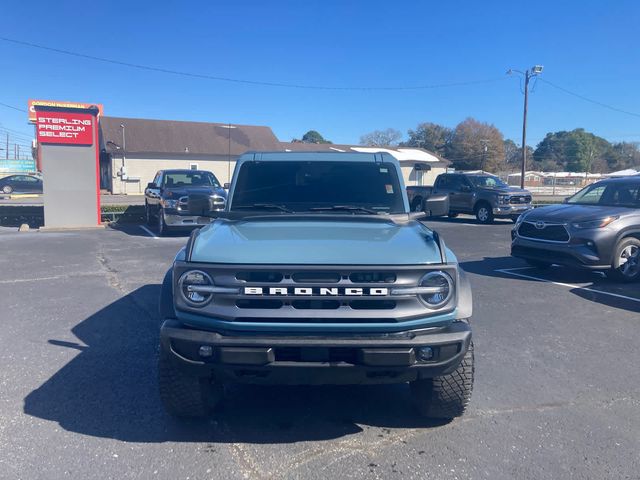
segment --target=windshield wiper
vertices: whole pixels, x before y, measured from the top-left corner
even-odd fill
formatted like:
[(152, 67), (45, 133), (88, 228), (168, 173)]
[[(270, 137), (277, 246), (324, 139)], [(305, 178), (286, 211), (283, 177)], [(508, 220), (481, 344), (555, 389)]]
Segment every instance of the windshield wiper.
[(349, 205), (334, 205), (327, 207), (316, 207), (308, 209), (311, 211), (339, 211), (360, 212), (364, 212), (364, 213), (377, 215), (381, 212), (375, 210), (359, 206)]
[(267, 203), (255, 203), (257, 204), (246, 205), (232, 206), (232, 210), (237, 209), (273, 209), (282, 211), (288, 213), (295, 213), (294, 211), (282, 205)]

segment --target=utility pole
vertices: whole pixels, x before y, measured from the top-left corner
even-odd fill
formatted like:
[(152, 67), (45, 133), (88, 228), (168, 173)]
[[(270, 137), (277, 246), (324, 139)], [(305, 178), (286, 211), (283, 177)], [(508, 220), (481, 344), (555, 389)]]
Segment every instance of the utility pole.
[(6, 137), (6, 142), (5, 159), (9, 160), (9, 135), (7, 132)]
[(506, 74), (510, 74), (514, 72), (518, 73), (524, 76), (524, 101), (523, 118), (522, 141), (521, 179), (520, 184), (522, 189), (524, 189), (525, 183), (526, 161), (526, 133), (527, 123), (528, 101), (529, 82), (531, 78), (542, 73), (543, 69), (543, 65), (536, 65), (524, 72), (519, 70), (511, 69)]
[(486, 162), (486, 158), (488, 150), (488, 140), (486, 139), (481, 139), (480, 141), (483, 147), (482, 157), (481, 166), (481, 171), (483, 171), (484, 173)]
[(526, 160), (526, 132), (527, 122), (528, 100), (528, 87), (531, 76), (529, 70), (526, 70), (525, 74), (524, 93), (523, 123), (522, 134), (522, 148), (521, 171), (521, 175), (520, 188), (524, 190), (525, 184)]

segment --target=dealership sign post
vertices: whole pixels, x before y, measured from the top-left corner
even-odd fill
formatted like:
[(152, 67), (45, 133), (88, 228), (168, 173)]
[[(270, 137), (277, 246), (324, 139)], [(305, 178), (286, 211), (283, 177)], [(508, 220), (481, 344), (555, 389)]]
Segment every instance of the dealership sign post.
[(82, 108), (34, 105), (35, 115), (34, 121), (43, 177), (44, 214), (45, 228), (76, 228), (97, 226), (101, 223), (99, 184), (99, 142), (98, 117), (99, 111), (97, 107)]

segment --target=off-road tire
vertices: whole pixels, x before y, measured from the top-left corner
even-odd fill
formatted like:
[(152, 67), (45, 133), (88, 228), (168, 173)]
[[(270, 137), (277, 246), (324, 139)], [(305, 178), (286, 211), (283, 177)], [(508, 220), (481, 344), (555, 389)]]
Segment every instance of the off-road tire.
[(173, 416), (183, 418), (205, 417), (222, 398), (222, 385), (214, 386), (208, 383), (208, 379), (189, 376), (181, 373), (173, 364), (169, 355), (161, 346), (158, 364), (158, 375), (160, 399), (166, 411)]
[(482, 201), (477, 203), (474, 209), (474, 213), (478, 222), (482, 224), (492, 224), (494, 220), (493, 210), (490, 204), (484, 201)]
[(422, 379), (410, 382), (410, 386), (413, 399), (420, 414), (429, 418), (451, 419), (462, 415), (470, 401), (473, 387), (474, 371), (474, 362), (473, 343), (471, 343), (460, 364), (455, 371), (448, 375), (427, 379)]
[[(640, 271), (638, 268), (638, 249), (640, 249), (640, 239), (633, 237), (627, 237), (620, 240), (617, 244), (613, 252), (613, 257), (611, 269), (607, 271), (607, 276), (615, 281), (628, 283), (631, 282), (635, 282), (640, 280)], [(627, 252), (631, 251), (634, 255), (633, 260), (627, 260), (627, 262), (634, 262), (630, 269), (626, 273), (621, 267), (621, 256), (626, 249)]]

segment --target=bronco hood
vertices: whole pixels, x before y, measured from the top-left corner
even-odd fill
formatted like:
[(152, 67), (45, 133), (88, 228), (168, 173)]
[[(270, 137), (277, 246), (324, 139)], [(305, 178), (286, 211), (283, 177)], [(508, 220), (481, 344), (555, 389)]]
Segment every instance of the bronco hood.
[(343, 219), (334, 217), (313, 219), (292, 217), (280, 219), (271, 217), (247, 219), (236, 221), (221, 219), (202, 229), (195, 239), (191, 254), (191, 262), (246, 264), (349, 265), (410, 265), (440, 263), (441, 257), (438, 242), (433, 239), (433, 232), (418, 222), (413, 221), (405, 224), (397, 224), (390, 221), (359, 219), (351, 217)]

